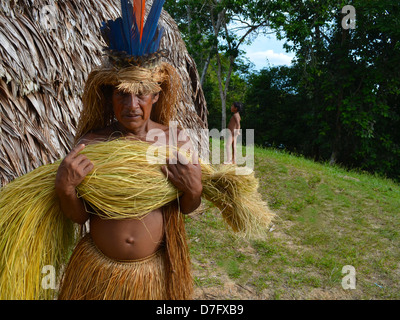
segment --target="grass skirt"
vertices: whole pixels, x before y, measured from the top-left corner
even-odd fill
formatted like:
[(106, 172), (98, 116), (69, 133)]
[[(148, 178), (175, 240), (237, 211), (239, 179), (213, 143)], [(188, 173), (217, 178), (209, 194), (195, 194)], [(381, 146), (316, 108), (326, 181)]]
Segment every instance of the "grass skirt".
[(165, 271), (165, 250), (161, 249), (152, 255), (143, 259), (132, 261), (117, 261), (109, 258), (102, 253), (94, 244), (88, 233), (78, 244), (73, 253), (67, 267), (61, 283), (58, 299), (61, 300), (160, 300), (167, 299), (167, 293)]

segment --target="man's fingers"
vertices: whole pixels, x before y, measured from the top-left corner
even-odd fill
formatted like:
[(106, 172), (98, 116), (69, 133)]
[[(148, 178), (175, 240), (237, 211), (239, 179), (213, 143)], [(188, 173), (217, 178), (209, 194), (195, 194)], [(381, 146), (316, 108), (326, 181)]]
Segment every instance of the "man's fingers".
[(172, 157), (167, 158), (167, 163), (168, 165), (173, 164), (179, 164), (186, 165), (190, 163), (189, 159), (183, 154), (182, 153), (177, 151), (173, 151), (172, 156)]
[(173, 150), (172, 155), (170, 155), (170, 156), (166, 158), (166, 161), (167, 165), (173, 164), (177, 164), (178, 163), (177, 156), (177, 154), (175, 150), (174, 152)]
[(87, 160), (82, 162), (81, 164), (83, 168), (83, 172), (85, 176), (86, 175), (92, 171), (94, 167), (93, 163), (88, 159)]
[(163, 166), (162, 165), (161, 169), (165, 176), (169, 179), (174, 178), (174, 174), (173, 174), (171, 169), (169, 169), (167, 165)]
[(79, 144), (73, 148), (69, 154), (69, 156), (74, 157), (76, 157), (79, 153), (80, 152), (85, 148), (85, 144)]
[(192, 164), (196, 165), (199, 164), (199, 157), (197, 152), (193, 152), (192, 155)]
[(79, 153), (86, 147), (85, 144), (80, 144), (76, 146), (75, 146), (67, 156), (64, 160), (69, 163), (73, 166), (77, 168), (87, 166), (90, 161), (87, 157), (86, 155), (82, 154)]
[(180, 152), (179, 151), (177, 155), (178, 161), (179, 163), (183, 165), (185, 165), (189, 164), (189, 159), (184, 155)]
[(80, 165), (80, 163), (88, 159), (85, 155), (81, 154), (76, 155), (73, 159), (73, 161), (76, 165)]
[(83, 156), (76, 159), (77, 166), (78, 165), (80, 167), (84, 168), (88, 166), (93, 165), (91, 161), (85, 156), (83, 155), (79, 155), (81, 156)]

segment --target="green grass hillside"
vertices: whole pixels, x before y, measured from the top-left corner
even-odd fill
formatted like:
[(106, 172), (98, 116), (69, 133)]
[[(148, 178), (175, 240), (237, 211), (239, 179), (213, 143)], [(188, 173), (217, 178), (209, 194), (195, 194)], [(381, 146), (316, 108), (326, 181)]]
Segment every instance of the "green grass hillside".
[[(187, 229), (195, 279), (197, 299), (400, 299), (400, 186), (394, 182), (368, 174), (352, 172), (336, 167), (320, 164), (278, 151), (255, 148), (255, 171), (260, 183), (259, 191), (278, 216), (263, 238), (246, 240), (239, 238), (225, 226), (217, 209), (207, 205), (204, 214), (187, 217)], [(349, 273), (342, 273), (343, 266), (353, 266), (355, 271), (355, 289), (343, 289), (342, 280)]]

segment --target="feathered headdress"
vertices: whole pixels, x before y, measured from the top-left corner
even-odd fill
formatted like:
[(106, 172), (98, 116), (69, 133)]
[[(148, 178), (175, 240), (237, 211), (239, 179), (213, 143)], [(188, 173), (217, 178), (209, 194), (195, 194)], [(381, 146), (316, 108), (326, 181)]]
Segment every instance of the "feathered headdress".
[(145, 0), (121, 0), (121, 17), (102, 23), (101, 32), (107, 44), (106, 52), (108, 60), (89, 74), (82, 99), (83, 107), (76, 134), (78, 139), (88, 132), (109, 126), (115, 120), (111, 104), (109, 100), (110, 94), (106, 87), (114, 87), (130, 93), (139, 94), (159, 93), (160, 97), (153, 107), (151, 118), (155, 122), (168, 125), (169, 121), (175, 117), (177, 103), (182, 97), (181, 79), (176, 69), (166, 61), (162, 61), (161, 57), (167, 57), (167, 50), (160, 50), (160, 40), (165, 30), (158, 25), (164, 0), (154, 0), (145, 23)]
[(141, 66), (150, 64), (164, 54), (164, 52), (159, 51), (160, 41), (165, 29), (159, 27), (158, 23), (163, 5), (166, 0), (154, 0), (151, 9), (144, 24), (145, 12), (145, 0), (121, 0), (121, 16), (115, 20), (109, 20), (103, 23), (101, 30), (102, 35), (108, 46), (106, 49), (111, 62), (115, 65), (123, 67), (123, 66), (134, 65)]

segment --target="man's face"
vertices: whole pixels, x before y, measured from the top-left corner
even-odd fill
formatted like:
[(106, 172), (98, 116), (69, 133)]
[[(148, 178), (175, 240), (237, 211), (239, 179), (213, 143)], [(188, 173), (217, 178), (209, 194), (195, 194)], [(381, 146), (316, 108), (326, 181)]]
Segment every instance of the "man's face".
[(236, 113), (237, 111), (237, 109), (232, 103), (231, 107), (231, 111), (232, 113)]
[(150, 118), (151, 113), (153, 104), (157, 102), (160, 94), (136, 95), (131, 93), (127, 93), (114, 88), (112, 98), (112, 103), (115, 116), (119, 123), (129, 131), (134, 131), (143, 127), (147, 123)]

